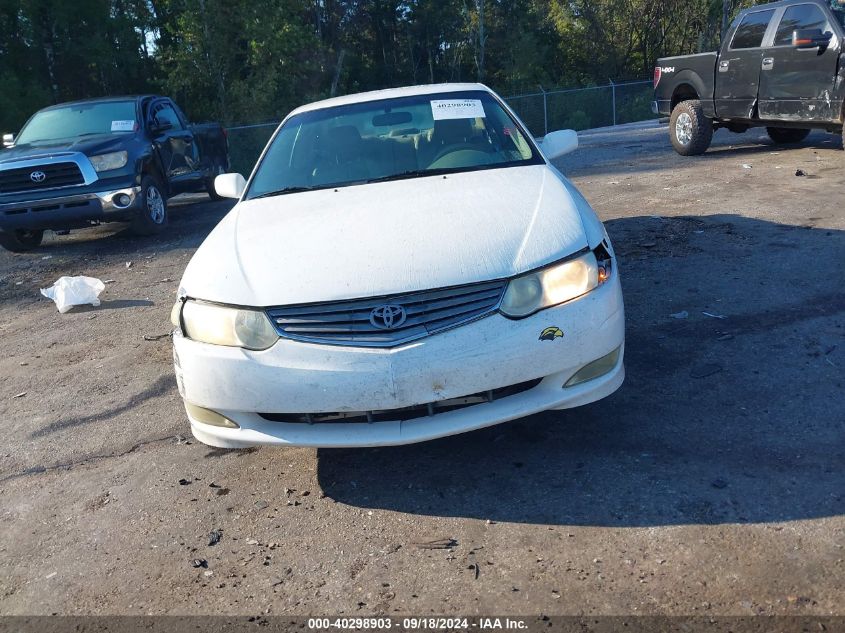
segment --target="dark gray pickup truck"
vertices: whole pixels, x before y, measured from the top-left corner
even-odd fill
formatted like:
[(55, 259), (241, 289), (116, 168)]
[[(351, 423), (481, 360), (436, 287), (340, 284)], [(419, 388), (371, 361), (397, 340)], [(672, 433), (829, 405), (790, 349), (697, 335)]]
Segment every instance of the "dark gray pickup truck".
[(812, 128), (841, 133), (843, 125), (843, 103), (845, 99), (845, 47), (845, 0), (786, 0), (753, 7), (741, 12), (727, 32), (719, 52), (659, 59), (655, 71), (655, 112), (670, 116), (670, 136), (673, 147), (682, 155), (702, 154), (709, 148), (714, 129), (723, 128), (740, 133), (752, 127), (766, 127), (770, 138), (777, 143), (794, 143), (802, 141)]
[(129, 221), (136, 234), (152, 234), (162, 231), (168, 224), (167, 200), (171, 196), (185, 192), (206, 191), (214, 198), (213, 178), (228, 169), (227, 135), (219, 124), (190, 125), (173, 100), (155, 95), (97, 99), (56, 105), (37, 112), (25, 124), (16, 138), (6, 134), (3, 139), (5, 149), (0, 152), (0, 246), (13, 251), (23, 251), (39, 246), (45, 229), (61, 231), (112, 221)]

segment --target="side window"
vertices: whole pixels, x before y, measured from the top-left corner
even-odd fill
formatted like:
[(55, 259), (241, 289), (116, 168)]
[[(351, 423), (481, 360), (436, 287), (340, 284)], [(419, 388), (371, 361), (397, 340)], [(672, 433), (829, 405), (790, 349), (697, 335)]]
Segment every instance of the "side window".
[(775, 37), (774, 46), (790, 45), (792, 43), (793, 31), (801, 29), (818, 29), (825, 33), (831, 31), (828, 21), (822, 10), (818, 6), (811, 4), (803, 4), (789, 7), (784, 13)]
[(749, 13), (743, 18), (734, 35), (730, 47), (731, 50), (756, 48), (761, 47), (763, 39), (769, 23), (774, 13), (774, 10), (768, 10)]
[(166, 102), (160, 102), (154, 106), (154, 117), (161, 121), (170, 122), (173, 130), (182, 130), (183, 128), (181, 121), (172, 106), (172, 105)]

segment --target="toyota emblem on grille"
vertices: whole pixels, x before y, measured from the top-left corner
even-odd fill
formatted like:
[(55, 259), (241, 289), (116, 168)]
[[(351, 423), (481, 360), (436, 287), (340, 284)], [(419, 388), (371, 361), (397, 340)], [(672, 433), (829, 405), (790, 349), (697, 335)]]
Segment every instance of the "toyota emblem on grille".
[(397, 305), (388, 304), (379, 306), (373, 309), (370, 314), (370, 322), (375, 328), (388, 330), (400, 327), (407, 320), (407, 314), (404, 307)]
[(35, 183), (41, 183), (45, 181), (47, 176), (43, 171), (34, 171), (30, 173), (30, 179)]

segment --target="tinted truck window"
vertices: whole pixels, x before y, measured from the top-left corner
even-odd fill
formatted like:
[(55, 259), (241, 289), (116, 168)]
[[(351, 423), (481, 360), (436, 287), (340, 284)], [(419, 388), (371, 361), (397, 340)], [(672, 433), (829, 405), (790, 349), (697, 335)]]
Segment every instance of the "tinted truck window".
[(769, 10), (750, 13), (743, 18), (734, 35), (730, 48), (733, 50), (755, 48), (761, 47), (764, 36), (774, 11)]
[(810, 4), (790, 6), (785, 12), (778, 28), (774, 43), (775, 46), (787, 45), (791, 45), (794, 30), (802, 29), (818, 29), (823, 32), (830, 31), (830, 27), (827, 18), (818, 6)]
[(169, 104), (165, 102), (155, 105), (154, 117), (161, 122), (170, 122), (173, 130), (182, 130), (183, 128), (180, 120), (173, 107)]

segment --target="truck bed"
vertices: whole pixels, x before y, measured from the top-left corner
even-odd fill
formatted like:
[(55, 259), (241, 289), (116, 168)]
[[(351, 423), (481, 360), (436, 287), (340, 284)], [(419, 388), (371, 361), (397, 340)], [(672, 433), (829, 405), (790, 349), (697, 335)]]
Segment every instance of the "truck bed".
[(719, 56), (718, 52), (708, 52), (699, 54), (661, 58), (657, 61), (657, 66), (660, 70), (660, 79), (655, 88), (655, 99), (659, 113), (667, 116), (671, 114), (673, 93), (676, 87), (687, 83), (699, 97), (704, 105), (712, 111), (716, 68)]

